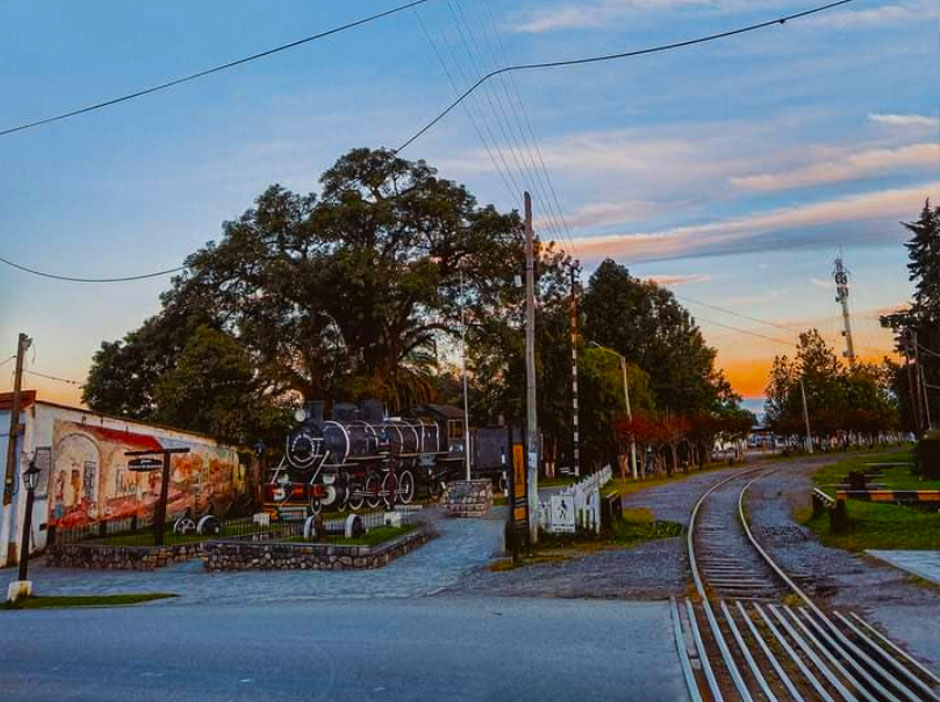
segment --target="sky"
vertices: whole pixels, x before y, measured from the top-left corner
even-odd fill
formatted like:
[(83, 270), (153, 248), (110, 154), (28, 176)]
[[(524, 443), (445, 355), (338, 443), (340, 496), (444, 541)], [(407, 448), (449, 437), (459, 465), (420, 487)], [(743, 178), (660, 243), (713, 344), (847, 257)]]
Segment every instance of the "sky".
[[(841, 349), (841, 318), (832, 283), (833, 260), (841, 249), (851, 276), (851, 306), (857, 346), (864, 357), (878, 358), (892, 346), (876, 317), (909, 299), (902, 220), (915, 220), (927, 197), (940, 202), (940, 12), (936, 0), (860, 0), (842, 8), (728, 40), (615, 62), (517, 73), (486, 86), (401, 154), (427, 160), (442, 176), (464, 183), (481, 201), (505, 210), (520, 207), (519, 189), (532, 189), (539, 234), (557, 239), (584, 264), (586, 278), (606, 256), (669, 287), (693, 313), (735, 389), (757, 409), (774, 354), (791, 352), (798, 330), (814, 326)], [(350, 147), (397, 147), (448, 104), (469, 81), (498, 66), (624, 51), (713, 33), (810, 8), (814, 0), (432, 0), (410, 11), (163, 92), (0, 139), (0, 256), (62, 275), (92, 277), (133, 275), (177, 266), (195, 249), (220, 236), (221, 222), (236, 218), (273, 182), (299, 192), (317, 191), (319, 175)], [(389, 8), (395, 0), (335, 3), (292, 0), (133, 3), (0, 0), (0, 130), (187, 74)], [(55, 282), (0, 266), (0, 362), (15, 352), (17, 331), (34, 337), (28, 369), (77, 383), (26, 376), (46, 398), (75, 404), (92, 356), (103, 340), (116, 340), (156, 312), (168, 278), (108, 285)], [(12, 385), (9, 362), (0, 369), (0, 390)]]

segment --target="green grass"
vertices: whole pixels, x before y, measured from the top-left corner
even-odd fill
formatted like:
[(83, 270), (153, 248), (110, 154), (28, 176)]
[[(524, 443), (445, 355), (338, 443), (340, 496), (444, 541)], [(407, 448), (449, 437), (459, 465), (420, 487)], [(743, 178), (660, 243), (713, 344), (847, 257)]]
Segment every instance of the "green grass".
[(538, 549), (573, 547), (631, 546), (646, 541), (677, 536), (682, 533), (682, 525), (669, 521), (655, 520), (649, 510), (641, 509), (624, 510), (624, 518), (614, 524), (609, 534), (599, 535), (589, 532), (578, 532), (574, 534), (540, 534)]
[(14, 610), (27, 609), (62, 608), (79, 607), (121, 606), (132, 605), (162, 599), (177, 597), (177, 595), (170, 593), (138, 593), (134, 594), (53, 596), (32, 596), (13, 602), (7, 602), (0, 604), (0, 609)]
[[(815, 485), (834, 497), (836, 489), (834, 485), (846, 482), (848, 473), (853, 471), (879, 470), (883, 475), (873, 479), (873, 482), (885, 485), (886, 489), (911, 490), (940, 490), (940, 480), (927, 480), (911, 472), (911, 451), (904, 449), (894, 449), (855, 456), (825, 467), (815, 473), (813, 477)], [(872, 465), (878, 463), (902, 463), (906, 465), (879, 468)]]
[(413, 531), (417, 525), (406, 524), (399, 527), (387, 526), (374, 527), (362, 536), (348, 539), (341, 535), (330, 535), (319, 541), (312, 542), (305, 539), (301, 536), (290, 537), (282, 540), (295, 543), (324, 544), (331, 544), (349, 546), (375, 546)]
[[(831, 534), (828, 514), (824, 513), (815, 519), (808, 515), (802, 521), (816, 533), (824, 544), (856, 552), (872, 549), (940, 549), (940, 514), (902, 505), (874, 503), (850, 499), (845, 503), (850, 525), (843, 534)], [(866, 463), (908, 463), (909, 451), (896, 449), (856, 456), (825, 467), (816, 472), (813, 477), (814, 483), (833, 497), (837, 489), (831, 485), (844, 482), (849, 471), (871, 469)], [(940, 489), (940, 481), (922, 480), (911, 472), (909, 465), (882, 468), (883, 476), (875, 480), (891, 489)]]

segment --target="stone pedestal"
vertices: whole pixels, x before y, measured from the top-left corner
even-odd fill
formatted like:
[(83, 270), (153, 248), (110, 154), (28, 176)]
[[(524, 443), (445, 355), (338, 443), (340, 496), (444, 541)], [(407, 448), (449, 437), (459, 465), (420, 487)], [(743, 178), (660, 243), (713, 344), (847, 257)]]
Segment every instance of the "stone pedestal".
[(7, 601), (12, 602), (31, 596), (32, 592), (32, 584), (30, 580), (17, 581), (10, 582), (8, 588)]
[(491, 479), (476, 479), (467, 481), (461, 480), (448, 483), (443, 496), (442, 503), (447, 514), (456, 517), (483, 517), (493, 505), (493, 487)]

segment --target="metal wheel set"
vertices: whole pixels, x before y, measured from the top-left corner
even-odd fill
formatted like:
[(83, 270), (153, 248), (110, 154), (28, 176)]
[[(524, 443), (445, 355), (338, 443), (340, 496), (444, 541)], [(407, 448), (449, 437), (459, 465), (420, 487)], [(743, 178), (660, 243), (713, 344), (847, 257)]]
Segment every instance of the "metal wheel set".
[(940, 702), (940, 679), (854, 612), (823, 611), (771, 557), (755, 538), (747, 519), (744, 500), (750, 486), (774, 468), (757, 468), (728, 477), (707, 490), (694, 506), (688, 528), (688, 554), (697, 600), (688, 599), (671, 607), (680, 661), (693, 701), (784, 702)]

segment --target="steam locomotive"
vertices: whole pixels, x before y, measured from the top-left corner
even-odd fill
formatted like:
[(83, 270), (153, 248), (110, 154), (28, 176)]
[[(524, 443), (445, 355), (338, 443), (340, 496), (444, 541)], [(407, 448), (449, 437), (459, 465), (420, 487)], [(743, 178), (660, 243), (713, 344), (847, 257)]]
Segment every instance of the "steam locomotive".
[[(424, 405), (416, 418), (386, 417), (380, 400), (367, 400), (358, 405), (334, 404), (331, 419), (325, 419), (323, 401), (312, 401), (295, 415), (298, 425), (287, 435), (284, 457), (263, 487), (263, 507), (274, 519), (293, 519), (317, 514), (323, 509), (342, 511), (410, 503), (418, 497), (419, 488), (431, 499), (438, 497), (445, 482), (458, 474), (467, 457), (463, 411), (444, 405)], [(505, 450), (496, 455), (494, 440), (505, 445), (506, 429), (501, 429), (482, 442), (483, 474), (502, 473)], [(478, 429), (473, 437), (481, 445)], [(478, 459), (477, 473), (482, 465)]]

